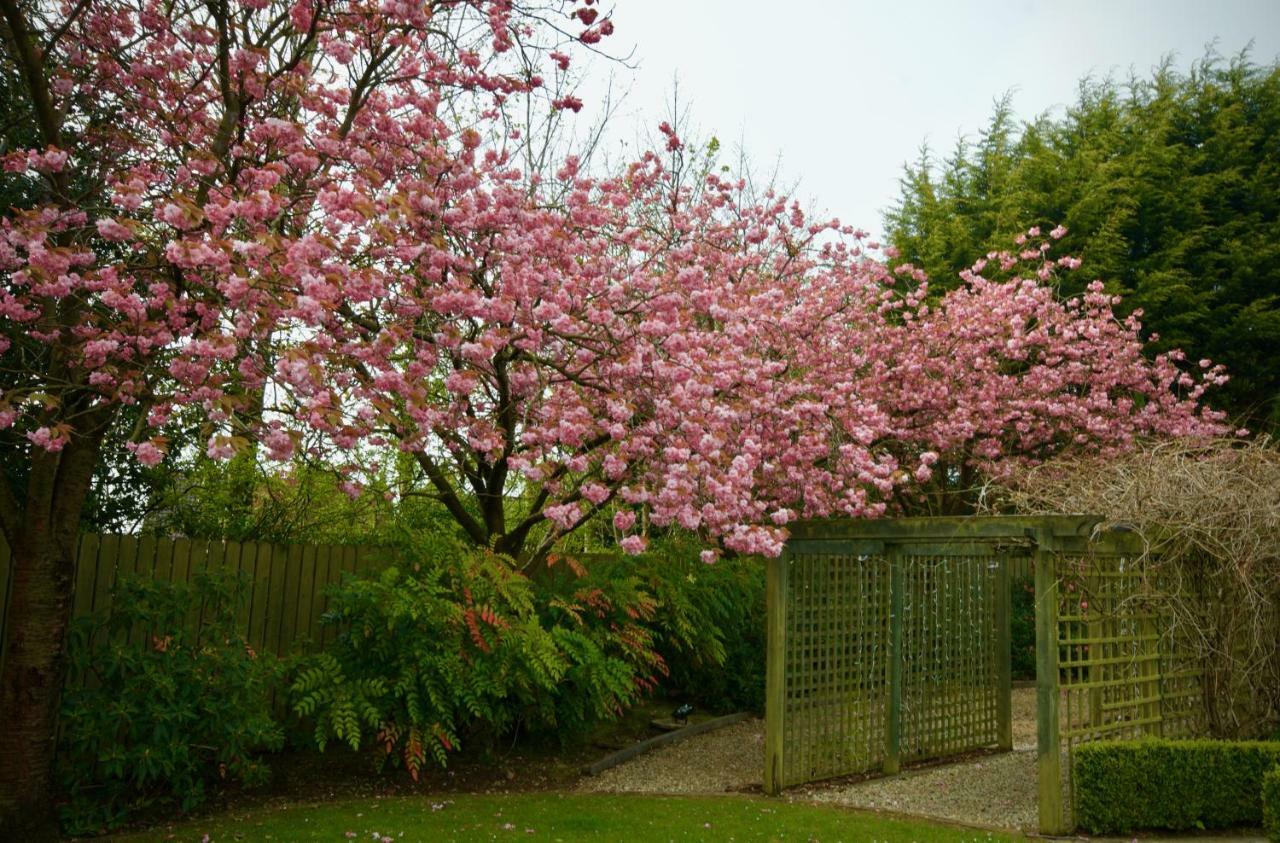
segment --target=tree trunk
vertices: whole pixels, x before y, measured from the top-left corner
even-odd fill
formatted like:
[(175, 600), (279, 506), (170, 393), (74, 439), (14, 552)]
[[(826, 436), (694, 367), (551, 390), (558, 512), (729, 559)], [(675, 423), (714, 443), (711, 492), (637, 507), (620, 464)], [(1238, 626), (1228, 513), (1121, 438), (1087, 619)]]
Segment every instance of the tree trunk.
[(57, 836), (51, 796), (56, 722), (64, 676), (64, 644), (70, 618), (77, 537), (73, 526), (69, 535), (53, 536), (46, 531), (28, 531), (11, 549), (12, 592), (7, 615), (8, 634), (0, 685), (0, 838), (17, 840)]
[(6, 616), (5, 650), (0, 680), (0, 840), (31, 840), (58, 835), (53, 806), (53, 770), (57, 719), (64, 677), (66, 636), (71, 615), (80, 519), (105, 433), (113, 417), (114, 407), (99, 407), (82, 413), (83, 428), (74, 432), (64, 450), (54, 453), (33, 449), (25, 488), (20, 497), (7, 485), (0, 485), (0, 524), (11, 551), (11, 595)]

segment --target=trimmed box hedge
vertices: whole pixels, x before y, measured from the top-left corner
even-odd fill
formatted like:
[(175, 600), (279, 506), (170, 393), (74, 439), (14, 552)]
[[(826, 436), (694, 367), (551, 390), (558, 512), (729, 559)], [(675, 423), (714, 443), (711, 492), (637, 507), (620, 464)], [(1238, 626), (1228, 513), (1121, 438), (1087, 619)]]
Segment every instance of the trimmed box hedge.
[(1073, 770), (1076, 824), (1093, 834), (1122, 833), (1140, 829), (1191, 830), (1263, 825), (1262, 794), (1264, 776), (1280, 763), (1280, 741), (1148, 740), (1108, 741), (1084, 744), (1075, 750)]
[(1262, 791), (1264, 826), (1269, 840), (1275, 843), (1280, 843), (1280, 766), (1264, 775)]

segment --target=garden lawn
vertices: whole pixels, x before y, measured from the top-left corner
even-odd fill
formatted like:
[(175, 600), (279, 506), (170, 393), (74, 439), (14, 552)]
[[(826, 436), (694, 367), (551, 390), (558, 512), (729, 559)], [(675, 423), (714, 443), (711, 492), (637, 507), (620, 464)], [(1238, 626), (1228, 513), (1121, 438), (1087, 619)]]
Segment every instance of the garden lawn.
[(743, 796), (697, 797), (565, 794), (545, 792), (508, 795), (446, 795), (361, 799), (234, 812), (116, 838), (123, 841), (201, 841), (207, 833), (209, 843), (228, 841), (371, 841), (388, 838), (396, 843), (499, 840), (566, 841), (590, 840), (663, 841), (704, 840), (727, 841), (845, 841), (895, 843), (942, 841), (1023, 841), (1020, 836), (878, 816), (874, 814)]

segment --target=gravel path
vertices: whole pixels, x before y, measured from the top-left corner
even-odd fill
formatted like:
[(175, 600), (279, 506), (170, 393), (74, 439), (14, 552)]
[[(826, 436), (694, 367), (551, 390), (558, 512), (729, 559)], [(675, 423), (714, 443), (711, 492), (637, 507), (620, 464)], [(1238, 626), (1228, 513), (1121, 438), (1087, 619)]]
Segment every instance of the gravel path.
[(987, 826), (1010, 828), (1035, 829), (1037, 824), (1037, 780), (1035, 751), (1025, 749), (978, 758), (974, 760), (907, 772), (899, 776), (872, 779), (852, 784), (810, 785), (787, 792), (789, 799), (892, 811)]
[[(1012, 708), (1015, 752), (978, 757), (967, 761), (908, 771), (895, 777), (811, 785), (788, 791), (788, 799), (872, 808), (1003, 828), (1035, 828), (1037, 807), (1035, 688), (1014, 688)], [(752, 719), (651, 752), (578, 783), (581, 791), (664, 793), (715, 793), (759, 788), (762, 780), (764, 721)]]
[(673, 793), (718, 793), (760, 786), (764, 759), (763, 740), (765, 723), (759, 719), (750, 719), (643, 754), (632, 760), (580, 781), (578, 790), (598, 792)]

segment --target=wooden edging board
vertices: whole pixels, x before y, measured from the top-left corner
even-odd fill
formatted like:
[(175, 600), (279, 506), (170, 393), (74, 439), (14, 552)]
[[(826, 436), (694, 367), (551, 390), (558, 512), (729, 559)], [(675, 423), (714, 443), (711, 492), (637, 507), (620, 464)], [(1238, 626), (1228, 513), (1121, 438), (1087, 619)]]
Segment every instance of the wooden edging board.
[(657, 747), (674, 743), (745, 720), (752, 716), (749, 712), (738, 712), (698, 723), (648, 739), (613, 753), (584, 768), (585, 775), (596, 775), (605, 770), (620, 764)]

